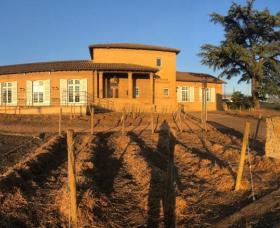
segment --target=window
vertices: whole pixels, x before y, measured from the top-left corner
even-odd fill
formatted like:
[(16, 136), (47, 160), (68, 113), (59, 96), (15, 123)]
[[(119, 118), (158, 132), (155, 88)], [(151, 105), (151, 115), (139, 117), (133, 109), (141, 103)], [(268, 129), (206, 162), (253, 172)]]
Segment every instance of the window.
[(79, 103), (80, 101), (80, 80), (68, 80), (68, 102), (71, 103)]
[(41, 79), (40, 81), (33, 81), (33, 103), (36, 104), (40, 104), (44, 102), (44, 83)]
[(61, 105), (74, 104), (80, 104), (78, 105), (86, 104), (88, 100), (87, 87), (87, 79), (85, 78), (83, 79), (60, 79), (60, 101)]
[(170, 96), (169, 95), (169, 89), (168, 88), (164, 88), (163, 91), (163, 95), (166, 97)]
[(161, 58), (157, 58), (156, 61), (156, 65), (157, 67), (161, 67), (162, 65), (162, 63)]
[[(206, 90), (206, 101), (209, 102), (215, 102), (215, 88), (208, 88), (204, 89)], [(203, 88), (200, 88), (200, 101), (202, 101), (203, 95)]]
[(10, 82), (6, 82), (2, 84), (2, 102), (5, 104), (11, 104), (12, 102), (12, 83)]
[(189, 87), (182, 87), (182, 101), (189, 101), (190, 99), (190, 92)]
[(177, 101), (180, 102), (193, 102), (195, 101), (194, 92), (194, 87), (192, 86), (181, 86), (183, 87), (178, 87), (177, 92)]
[(135, 89), (135, 97), (140, 97), (140, 90), (137, 86)]
[(206, 88), (206, 101), (209, 102), (211, 101), (211, 90), (208, 88)]

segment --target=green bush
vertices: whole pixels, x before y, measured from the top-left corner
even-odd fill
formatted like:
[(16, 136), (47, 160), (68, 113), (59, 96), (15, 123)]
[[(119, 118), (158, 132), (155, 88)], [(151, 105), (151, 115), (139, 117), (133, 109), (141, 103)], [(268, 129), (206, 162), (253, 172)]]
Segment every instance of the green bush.
[(253, 107), (253, 101), (251, 96), (246, 96), (239, 91), (237, 91), (233, 93), (231, 98), (232, 102), (228, 104), (231, 109), (248, 109)]

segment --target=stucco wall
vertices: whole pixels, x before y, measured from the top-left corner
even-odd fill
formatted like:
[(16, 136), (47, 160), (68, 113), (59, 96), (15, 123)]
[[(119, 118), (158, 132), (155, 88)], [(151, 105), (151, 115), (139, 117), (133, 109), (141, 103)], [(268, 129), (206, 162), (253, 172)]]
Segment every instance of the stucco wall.
[[(93, 48), (93, 61), (97, 63), (99, 62), (108, 63), (127, 63), (141, 65), (145, 66), (156, 67), (156, 59), (159, 57), (162, 61), (162, 66), (156, 74), (157, 79), (155, 81), (156, 86), (161, 89), (161, 81), (164, 81), (165, 87), (169, 87), (170, 94), (168, 98), (164, 98), (161, 102), (167, 101), (170, 102), (176, 102), (176, 53), (170, 52), (157, 51), (149, 50), (140, 50), (109, 48), (111, 49), (103, 48)], [(159, 93), (157, 98), (160, 99)]]
[(1, 75), (0, 80), (1, 83), (6, 82), (12, 82), (17, 81), (17, 93), (18, 101), (17, 106), (25, 106), (26, 104), (27, 93), (26, 92), (26, 81), (29, 80), (33, 81), (38, 80), (45, 80), (50, 79), (50, 88), (51, 104), (52, 106), (56, 105), (60, 105), (60, 79), (82, 79), (87, 78), (87, 89), (88, 95), (90, 100), (92, 100), (93, 90), (93, 72), (89, 71), (70, 71), (68, 72), (50, 72), (52, 73), (47, 72), (35, 73), (17, 74), (5, 75)]
[[(199, 94), (199, 89), (204, 86), (199, 82), (189, 82), (177, 81), (177, 86), (181, 86), (194, 87), (194, 102), (182, 102), (180, 103), (184, 105), (184, 109), (187, 111), (200, 111), (202, 107), (202, 102), (200, 101)], [(215, 88), (216, 96), (215, 102), (208, 102), (207, 105), (207, 109), (210, 111), (218, 110), (222, 110), (222, 84), (208, 83), (207, 84), (207, 88)]]

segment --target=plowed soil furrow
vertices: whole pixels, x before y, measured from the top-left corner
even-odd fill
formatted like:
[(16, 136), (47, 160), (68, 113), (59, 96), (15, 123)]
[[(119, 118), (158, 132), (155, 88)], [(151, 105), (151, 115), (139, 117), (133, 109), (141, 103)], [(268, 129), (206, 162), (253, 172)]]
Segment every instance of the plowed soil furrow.
[(138, 195), (140, 188), (130, 173), (126, 168), (124, 160), (124, 155), (127, 151), (117, 146), (113, 133), (100, 133), (97, 135), (96, 148), (96, 154), (94, 162), (95, 170), (94, 176), (96, 184), (96, 190), (100, 193), (103, 200), (101, 210), (104, 213), (105, 227), (136, 227), (144, 224), (143, 212), (139, 204), (140, 204)]
[(4, 173), (10, 167), (14, 165), (18, 162), (23, 159), (31, 153), (29, 152), (33, 150), (37, 147), (44, 143), (46, 140), (41, 139), (33, 137), (23, 136), (5, 135), (1, 135), (0, 133), (0, 175)]
[(1, 180), (1, 183), (5, 183), (5, 188), (1, 188), (1, 221), (0, 223), (1, 227), (55, 227), (61, 224), (55, 198), (62, 185), (63, 176), (65, 176), (66, 155), (65, 150), (65, 142), (61, 139), (56, 139), (41, 155), (39, 151), (37, 156), (19, 166), (6, 177)]
[[(271, 211), (268, 206), (262, 218), (258, 218), (253, 210), (245, 206), (252, 202), (250, 177), (248, 159), (245, 165), (241, 191), (235, 192), (234, 186), (240, 155), (241, 140), (233, 135), (223, 133), (208, 125), (208, 131), (203, 133), (199, 120), (182, 115), (182, 131), (179, 131), (180, 123), (175, 119), (175, 115), (166, 114), (162, 115), (154, 114), (154, 120), (155, 134), (151, 130), (151, 114), (145, 114), (132, 118), (131, 114), (126, 117), (125, 124), (125, 135), (121, 135), (120, 113), (108, 113), (95, 115), (95, 135), (90, 135), (85, 132), (89, 130), (88, 119), (81, 119), (72, 126), (81, 125), (77, 129), (84, 129), (79, 133), (75, 134), (74, 142), (76, 162), (77, 199), (78, 211), (78, 227), (213, 227), (232, 214), (239, 211), (242, 216), (233, 223), (237, 225), (248, 223), (259, 226), (271, 219), (271, 224), (279, 224), (277, 203), (271, 198), (272, 205), (277, 205)], [(0, 227), (67, 227), (69, 216), (69, 199), (67, 169), (67, 153), (65, 140), (57, 136), (25, 157), (25, 152), (15, 154), (15, 163), (5, 163), (1, 168), (5, 170), (0, 177)], [(250, 144), (251, 167), (253, 172), (254, 190), (257, 200), (279, 187), (280, 161), (261, 156), (254, 150), (254, 146)], [(243, 218), (242, 208), (250, 215), (249, 219)], [(4, 158), (13, 161), (13, 156)], [(66, 123), (75, 122), (75, 118)], [(8, 164), (16, 164), (12, 167)], [(267, 202), (263, 197), (263, 202)]]

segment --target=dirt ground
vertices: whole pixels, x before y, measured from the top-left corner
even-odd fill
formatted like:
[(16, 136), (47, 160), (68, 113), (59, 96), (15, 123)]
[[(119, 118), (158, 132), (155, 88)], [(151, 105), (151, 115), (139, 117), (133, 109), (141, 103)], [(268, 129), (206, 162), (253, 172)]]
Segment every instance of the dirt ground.
[[(78, 216), (78, 227), (213, 227), (222, 223), (225, 219), (253, 202), (248, 159), (245, 165), (241, 191), (235, 192), (234, 186), (240, 155), (241, 137), (226, 128), (221, 129), (210, 123), (207, 132), (203, 133), (199, 121), (191, 116), (182, 117), (182, 124), (171, 115), (153, 115), (155, 134), (151, 130), (151, 114), (142, 114), (133, 118), (131, 114), (125, 118), (125, 136), (121, 132), (120, 113), (95, 114), (94, 127), (94, 135), (89, 134), (90, 119), (86, 117), (72, 118), (64, 116), (62, 124), (64, 130), (71, 128), (76, 131), (74, 144), (76, 161)], [(65, 136), (57, 136), (58, 120), (56, 116), (30, 116), (18, 117), (9, 115), (0, 117), (0, 132), (23, 134), (13, 144), (10, 136), (4, 135), (2, 141), (11, 146), (4, 149), (2, 153), (9, 151), (30, 140), (34, 140), (29, 149), (16, 152), (2, 158), (7, 161), (1, 163), (0, 190), (0, 227), (67, 227), (69, 216), (69, 200), (67, 172), (67, 156)], [(264, 157), (262, 146), (253, 146), (248, 157), (253, 171), (253, 192), (257, 200), (279, 189), (280, 161)], [(261, 216), (246, 218), (235, 222), (235, 227), (264, 227), (264, 224), (280, 225), (279, 207), (273, 207), (269, 212)], [(41, 139), (42, 133), (49, 136)]]

